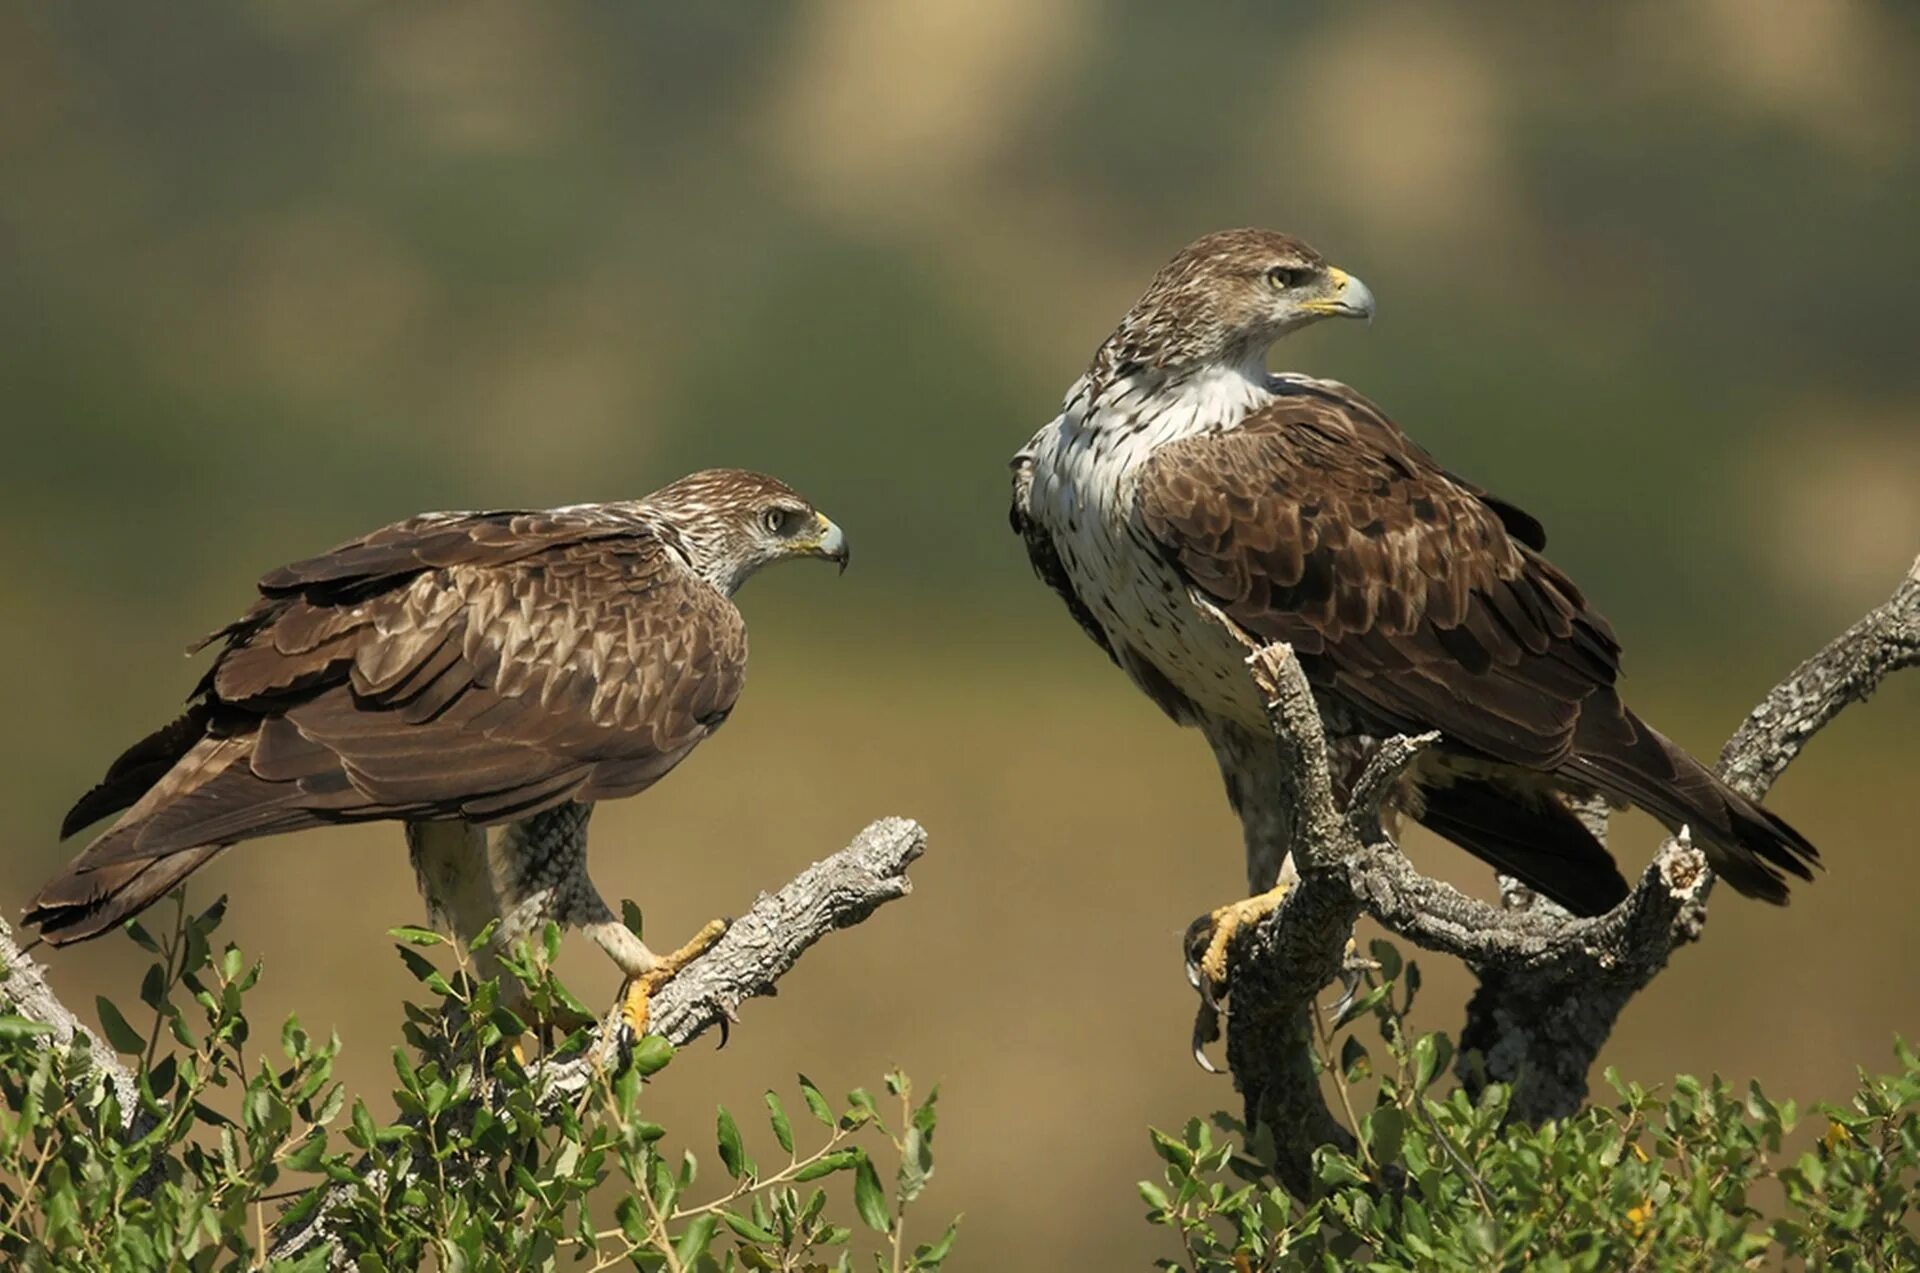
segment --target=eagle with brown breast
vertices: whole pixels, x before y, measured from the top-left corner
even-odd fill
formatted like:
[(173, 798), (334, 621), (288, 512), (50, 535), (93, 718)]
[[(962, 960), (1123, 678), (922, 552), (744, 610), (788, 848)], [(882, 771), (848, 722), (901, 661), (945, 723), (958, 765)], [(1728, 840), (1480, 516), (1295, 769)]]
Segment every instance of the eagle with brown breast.
[(548, 920), (584, 928), (629, 978), (623, 1006), (629, 1025), (644, 1028), (647, 995), (721, 931), (716, 923), (671, 957), (656, 956), (607, 907), (585, 872), (586, 823), (594, 802), (637, 794), (659, 781), (726, 720), (743, 688), (747, 630), (731, 596), (760, 567), (794, 557), (847, 561), (843, 532), (780, 480), (725, 468), (695, 473), (637, 501), (536, 510), (421, 514), (265, 576), (251, 610), (206, 640), (221, 647), (182, 717), (130, 747), (65, 818), (63, 838), (111, 814), (120, 815), (38, 894), (25, 918), (56, 946), (97, 936), (144, 909), (233, 843), (319, 825), (400, 819), (431, 916), (467, 942), (495, 920), (499, 942), (537, 934)]
[[(1243, 662), (1249, 647), (1288, 643), (1310, 683), (1330, 736), (1354, 752), (1368, 738), (1439, 731), (1403, 788), (1401, 811), (1578, 915), (1601, 914), (1627, 896), (1622, 874), (1566, 803), (1596, 793), (1692, 831), (1716, 871), (1740, 892), (1780, 904), (1787, 874), (1809, 879), (1816, 849), (1784, 821), (1733, 790), (1626, 707), (1617, 690), (1621, 650), (1608, 623), (1544, 553), (1545, 533), (1534, 517), (1444, 468), (1363, 396), (1341, 383), (1267, 371), (1267, 351), (1283, 335), (1327, 317), (1371, 318), (1375, 300), (1363, 284), (1287, 234), (1245, 228), (1205, 236), (1165, 265), (1067, 394), (1062, 410), (1014, 459), (1012, 519), (1037, 569), (1093, 640), (1176, 722), (1199, 728), (1210, 741), (1244, 830), (1250, 891), (1269, 890), (1280, 877), (1290, 835), (1284, 783), (1261, 695)], [(1224, 975), (1223, 940), (1278, 901), (1270, 891), (1260, 905), (1223, 908), (1211, 917), (1208, 977)]]

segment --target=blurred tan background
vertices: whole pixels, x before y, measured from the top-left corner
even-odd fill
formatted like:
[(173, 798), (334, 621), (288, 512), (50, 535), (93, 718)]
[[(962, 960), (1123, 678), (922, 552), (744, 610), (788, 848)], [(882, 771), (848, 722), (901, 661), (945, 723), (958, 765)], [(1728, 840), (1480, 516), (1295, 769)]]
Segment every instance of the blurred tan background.
[[(9, 711), (0, 751), (8, 913), (64, 857), (53, 828), (121, 745), (171, 716), (197, 672), (176, 651), (241, 609), (259, 572), (415, 510), (630, 498), (704, 464), (760, 466), (790, 479), (851, 531), (855, 569), (777, 571), (743, 595), (755, 642), (752, 684), (730, 726), (659, 789), (596, 820), (596, 876), (671, 938), (749, 902), (883, 813), (916, 816), (933, 834), (915, 895), (811, 953), (774, 1000), (751, 1004), (727, 1051), (696, 1047), (654, 1091), (659, 1118), (694, 1132), (801, 1068), (839, 1091), (899, 1064), (945, 1093), (929, 1216), (967, 1211), (959, 1268), (1139, 1266), (1156, 1254), (1131, 1183), (1153, 1169), (1143, 1129), (1236, 1103), (1189, 1061), (1178, 933), (1241, 884), (1239, 843), (1202, 741), (1166, 725), (1059, 612), (1004, 527), (1005, 467), (1161, 260), (1199, 232), (1248, 222), (1295, 230), (1373, 286), (1381, 318), (1292, 339), (1277, 363), (1359, 384), (1451, 465), (1532, 511), (1628, 645), (1628, 698), (1705, 756), (1784, 670), (1885, 595), (1920, 547), (1920, 37), (1913, 8), (1736, 0), (1574, 7), (834, 3), (774, 6), (269, 3), (0, 6), (0, 659)], [(1710, 1068), (1806, 1099), (1835, 1098), (1920, 1020), (1914, 767), (1920, 760), (1920, 687), (1911, 676), (1822, 736), (1776, 794), (1833, 866), (1784, 913), (1723, 896), (1706, 937), (1630, 1009), (1605, 1060), (1646, 1081)], [(258, 1012), (342, 1033), (351, 1080), (384, 1092), (405, 979), (383, 933), (420, 912), (396, 829), (372, 827), (245, 846), (194, 882), (198, 899), (233, 893), (230, 935), (268, 961)], [(135, 997), (140, 955), (117, 938), (51, 959), (69, 1002)], [(1466, 979), (1431, 960), (1423, 1025), (1456, 1028)], [(576, 943), (566, 966), (581, 990), (612, 995), (607, 961)], [(1422, 860), (1478, 887), (1485, 871), (1423, 839)], [(1651, 831), (1625, 836), (1637, 870)]]

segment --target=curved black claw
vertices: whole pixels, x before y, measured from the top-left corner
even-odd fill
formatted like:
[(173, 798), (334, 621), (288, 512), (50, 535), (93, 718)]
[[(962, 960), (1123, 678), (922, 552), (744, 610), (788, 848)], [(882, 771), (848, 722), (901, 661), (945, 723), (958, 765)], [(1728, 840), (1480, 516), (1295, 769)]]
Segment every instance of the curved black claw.
[(1204, 1002), (1197, 1008), (1192, 1035), (1192, 1057), (1205, 1072), (1217, 1074), (1221, 1072), (1207, 1054), (1206, 1048), (1221, 1037), (1219, 1011), (1209, 1003)]
[(1214, 915), (1210, 913), (1199, 916), (1190, 923), (1182, 938), (1185, 971), (1191, 987), (1199, 994), (1205, 1007), (1216, 1012), (1221, 1008), (1213, 981), (1202, 972), (1202, 961), (1212, 941), (1214, 929)]

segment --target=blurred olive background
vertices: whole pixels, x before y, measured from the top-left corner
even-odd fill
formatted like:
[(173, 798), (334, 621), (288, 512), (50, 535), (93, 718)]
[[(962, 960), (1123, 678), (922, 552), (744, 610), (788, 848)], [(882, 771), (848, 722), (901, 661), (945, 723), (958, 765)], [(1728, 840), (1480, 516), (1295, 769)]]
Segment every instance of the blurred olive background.
[[(1295, 230), (1374, 288), (1378, 322), (1320, 327), (1281, 346), (1276, 364), (1359, 384), (1450, 465), (1530, 509), (1627, 643), (1630, 699), (1705, 756), (1782, 672), (1885, 595), (1920, 548), (1920, 36), (1912, 7), (1720, 1), (1579, 7), (826, 3), (782, 6), (262, 3), (0, 7), (0, 639), (9, 714), (0, 741), (9, 912), (64, 857), (53, 828), (121, 745), (171, 716), (196, 673), (176, 651), (244, 606), (257, 573), (415, 510), (631, 498), (705, 464), (758, 466), (791, 480), (850, 530), (855, 569), (775, 571), (743, 595), (755, 642), (752, 685), (730, 726), (656, 791), (599, 815), (595, 873), (609, 894), (640, 898), (660, 939), (734, 912), (883, 813), (917, 816), (933, 835), (912, 897), (818, 948), (718, 1053), (699, 1045), (654, 1090), (658, 1118), (693, 1131), (799, 1069), (841, 1091), (897, 1063), (945, 1092), (930, 1215), (967, 1211), (959, 1268), (1142, 1266), (1153, 1253), (1131, 1182), (1153, 1170), (1143, 1128), (1235, 1103), (1229, 1084), (1192, 1066), (1178, 933), (1241, 885), (1240, 848), (1206, 750), (1123, 683), (1035, 581), (1004, 521), (1005, 467), (1163, 258), (1202, 231), (1248, 223)], [(1920, 1009), (1913, 770), (1920, 757), (1920, 690), (1910, 677), (1821, 737), (1776, 793), (1833, 867), (1785, 912), (1722, 896), (1706, 937), (1630, 1008), (1605, 1059), (1646, 1080), (1710, 1068), (1809, 1100), (1839, 1097)], [(268, 960), (260, 1012), (343, 1034), (349, 1078), (383, 1092), (406, 979), (383, 933), (420, 912), (396, 829), (369, 827), (245, 846), (194, 881), (198, 899), (233, 893), (230, 935)], [(104, 990), (132, 1003), (142, 958), (119, 938), (53, 956), (55, 985), (77, 1006)], [(1457, 1027), (1466, 978), (1430, 960), (1425, 1026)], [(611, 966), (576, 944), (566, 969), (583, 991), (612, 995)], [(1486, 872), (1423, 838), (1422, 860), (1478, 887)], [(1636, 869), (1653, 837), (1643, 826), (1622, 841)]]

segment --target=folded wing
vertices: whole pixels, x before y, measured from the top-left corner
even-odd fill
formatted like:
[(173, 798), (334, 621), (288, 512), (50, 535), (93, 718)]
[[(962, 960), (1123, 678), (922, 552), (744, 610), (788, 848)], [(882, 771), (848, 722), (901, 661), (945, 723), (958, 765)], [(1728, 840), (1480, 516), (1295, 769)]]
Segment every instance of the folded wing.
[(555, 513), (441, 514), (415, 518), (266, 576), (253, 609), (210, 639), (224, 642), (187, 715), (129, 750), (68, 817), (65, 834), (112, 812), (126, 811), (37, 897), (27, 917), (55, 940), (78, 940), (141, 908), (228, 843), (315, 825), (377, 818), (507, 820), (570, 800), (595, 800), (635, 793), (661, 778), (725, 718), (741, 689), (746, 659), (745, 629), (731, 602), (693, 575), (643, 520), (603, 507)]

